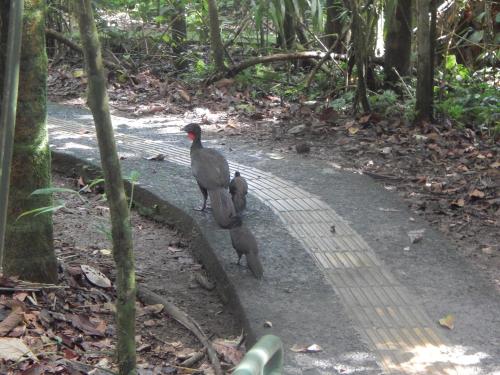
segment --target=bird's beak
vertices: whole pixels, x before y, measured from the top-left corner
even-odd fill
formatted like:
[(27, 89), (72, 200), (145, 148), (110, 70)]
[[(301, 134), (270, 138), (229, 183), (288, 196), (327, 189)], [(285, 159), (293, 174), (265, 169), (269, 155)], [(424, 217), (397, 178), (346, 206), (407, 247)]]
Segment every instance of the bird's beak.
[(187, 125), (183, 127), (182, 126), (181, 131), (186, 132), (187, 132), (187, 128), (186, 130)]

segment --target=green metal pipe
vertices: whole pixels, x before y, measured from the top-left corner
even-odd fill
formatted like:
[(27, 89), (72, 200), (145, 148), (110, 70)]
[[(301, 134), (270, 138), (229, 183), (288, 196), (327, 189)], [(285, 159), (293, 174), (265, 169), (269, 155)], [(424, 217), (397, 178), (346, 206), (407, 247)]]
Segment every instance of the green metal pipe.
[(283, 346), (279, 337), (272, 335), (265, 335), (248, 351), (240, 363), (233, 372), (233, 375), (281, 375), (283, 372)]
[(24, 5), (24, 0), (10, 0), (8, 35), (6, 55), (6, 61), (4, 75), (4, 83), (0, 117), (0, 211), (0, 274), (3, 274), (3, 268), (4, 250), (6, 227), (10, 176), (14, 139), (15, 122), (16, 118), (19, 76), (21, 44), (22, 38), (22, 21)]

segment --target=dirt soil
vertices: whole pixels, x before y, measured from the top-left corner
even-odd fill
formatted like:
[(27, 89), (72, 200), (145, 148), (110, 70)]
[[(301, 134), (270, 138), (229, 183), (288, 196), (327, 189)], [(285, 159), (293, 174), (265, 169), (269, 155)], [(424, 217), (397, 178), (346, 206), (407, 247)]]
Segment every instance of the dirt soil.
[[(13, 327), (8, 336), (21, 338), (40, 359), (38, 363), (29, 360), (0, 364), (0, 374), (81, 374), (85, 373), (104, 374), (117, 370), (113, 357), (116, 335), (113, 310), (116, 297), (114, 286), (115, 268), (111, 253), (111, 244), (108, 238), (109, 210), (98, 185), (94, 190), (80, 195), (57, 192), (54, 199), (65, 203), (65, 207), (54, 214), (54, 233), (56, 254), (60, 262), (60, 284), (66, 288), (32, 293), (19, 291), (9, 295), (3, 294), (0, 299), (0, 322), (17, 308), (23, 310), (26, 322)], [(239, 347), (242, 331), (234, 315), (223, 304), (203, 268), (192, 256), (189, 241), (167, 225), (152, 221), (132, 212), (132, 221), (138, 283), (174, 303), (196, 321), (211, 340), (220, 357), (224, 370), (232, 367), (242, 358), (244, 346)], [(145, 305), (138, 302), (136, 334), (139, 374), (171, 374), (214, 373), (205, 355), (191, 366), (182, 363), (203, 349), (195, 336), (173, 319), (158, 305)], [(83, 181), (79, 179), (53, 175), (53, 186), (78, 189)], [(111, 282), (111, 288), (98, 286), (103, 279)], [(88, 266), (94, 278), (88, 276)], [(102, 279), (99, 274), (95, 270), (102, 272)]]

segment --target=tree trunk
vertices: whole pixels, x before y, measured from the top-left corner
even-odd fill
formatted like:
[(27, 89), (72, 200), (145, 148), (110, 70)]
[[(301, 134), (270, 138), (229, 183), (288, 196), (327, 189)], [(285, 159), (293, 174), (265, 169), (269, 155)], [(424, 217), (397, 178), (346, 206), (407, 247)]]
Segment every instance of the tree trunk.
[(297, 32), (295, 21), (294, 13), (295, 11), (292, 4), (285, 2), (285, 7), (283, 17), (283, 23), (282, 28), (278, 25), (276, 25), (278, 29), (283, 31), (278, 32), (277, 39), (277, 43), (282, 49), (287, 50), (292, 50), (295, 48), (295, 44)]
[(225, 70), (224, 59), (224, 50), (220, 30), (220, 26), (218, 14), (218, 10), (216, 0), (208, 0), (209, 20), (210, 32), (211, 48), (213, 59), (215, 65), (216, 71), (220, 72)]
[[(6, 274), (19, 276), (23, 279), (39, 282), (55, 283), (57, 279), (57, 263), (53, 247), (53, 239), (52, 216), (48, 215), (31, 216), (15, 221), (21, 213), (53, 204), (50, 196), (29, 196), (35, 189), (50, 187), (51, 181), (50, 154), (46, 124), (47, 60), (45, 45), (45, 2), (41, 0), (26, 0), (23, 22), (23, 35), (20, 67), (19, 90), (13, 153), (11, 168), (6, 230), (4, 267)], [(8, 1), (3, 1), (3, 8), (0, 16), (2, 25), (1, 32), (0, 59), (2, 63), (0, 67), (0, 82), (3, 86), (5, 51), (5, 25), (8, 21)]]
[(88, 78), (88, 103), (94, 118), (105, 183), (106, 192), (110, 208), (113, 248), (113, 255), (116, 266), (117, 300), (116, 304), (117, 336), (117, 355), (120, 375), (136, 374), (135, 325), (135, 304), (136, 290), (132, 236), (130, 224), (130, 214), (124, 189), (120, 164), (118, 157), (109, 110), (106, 82), (99, 41), (94, 19), (92, 15), (91, 0), (79, 0), (76, 2), (79, 20), (80, 34), (83, 46)]
[[(342, 6), (338, 0), (326, 0), (326, 8), (325, 33), (325, 45), (329, 48), (335, 43), (337, 39), (341, 37), (342, 31), (342, 24), (338, 17), (338, 10)], [(342, 49), (342, 44), (338, 43), (336, 47), (332, 52), (341, 53)]]
[(431, 0), (419, 0), (416, 5), (417, 13), (417, 53), (418, 57), (417, 62), (417, 79), (415, 117), (416, 122), (425, 121), (430, 121), (432, 118), (433, 92), (433, 76), (432, 78), (433, 67), (431, 45), (431, 24), (430, 20)]
[(366, 79), (367, 75), (368, 57), (367, 44), (368, 46), (367, 33), (367, 27), (361, 15), (357, 0), (351, 0), (349, 3), (351, 7), (352, 19), (351, 29), (352, 31), (354, 53), (357, 75), (357, 90), (354, 105), (354, 111), (357, 111), (358, 103), (361, 103), (364, 112), (370, 112), (371, 110), (367, 95), (367, 86)]
[(181, 1), (175, 2), (175, 11), (172, 16), (172, 31), (172, 40), (174, 43), (174, 53), (178, 54), (184, 51), (184, 44), (186, 39), (187, 33), (187, 27), (185, 13), (185, 4)]
[(172, 23), (171, 27), (173, 47), (173, 52), (177, 55), (175, 60), (175, 64), (177, 69), (185, 69), (187, 66), (187, 60), (181, 55), (185, 50), (185, 45), (187, 34), (187, 27), (185, 13), (185, 6), (183, 1), (179, 1), (175, 3), (175, 11), (172, 16)]
[(396, 83), (399, 79), (398, 75), (394, 72), (394, 68), (401, 77), (409, 76), (411, 49), (411, 37), (412, 19), (411, 14), (412, 0), (396, 0), (396, 4), (387, 14), (386, 19), (388, 23), (388, 29), (385, 44), (385, 55), (384, 70), (386, 83)]
[(284, 24), (284, 28), (285, 46), (287, 50), (293, 50), (295, 47), (296, 35), (296, 31), (293, 12), (295, 11), (289, 2), (285, 2), (286, 6), (285, 5)]

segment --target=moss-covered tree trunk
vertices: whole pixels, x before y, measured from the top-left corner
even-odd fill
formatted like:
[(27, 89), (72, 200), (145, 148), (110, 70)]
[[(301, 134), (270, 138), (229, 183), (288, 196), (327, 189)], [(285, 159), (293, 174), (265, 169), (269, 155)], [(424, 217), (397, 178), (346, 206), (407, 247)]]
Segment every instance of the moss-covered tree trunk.
[(404, 77), (409, 75), (411, 50), (412, 15), (411, 14), (412, 0), (396, 0), (394, 5), (387, 13), (387, 17), (388, 29), (385, 42), (385, 52), (384, 71), (386, 83), (394, 83), (398, 81), (400, 77), (394, 72), (394, 68), (399, 75)]
[[(13, 156), (11, 170), (6, 230), (4, 268), (6, 274), (19, 276), (23, 279), (41, 282), (57, 282), (57, 264), (53, 246), (52, 216), (48, 215), (31, 216), (15, 221), (21, 213), (37, 208), (51, 205), (51, 198), (47, 196), (29, 196), (36, 189), (49, 187), (51, 183), (50, 162), (50, 153), (48, 145), (48, 135), (46, 123), (47, 59), (45, 48), (45, 0), (26, 0), (24, 13), (18, 100)], [(0, 4), (1, 31), (0, 42), (0, 82), (3, 86), (3, 76), (6, 47), (6, 30), (5, 26), (8, 22), (8, 1), (2, 0)]]
[(105, 183), (106, 192), (110, 209), (112, 230), (113, 254), (116, 265), (117, 299), (116, 307), (117, 333), (117, 353), (120, 375), (136, 374), (135, 327), (135, 302), (136, 290), (133, 247), (129, 210), (123, 184), (121, 169), (114, 137), (109, 108), (106, 87), (106, 81), (98, 36), (91, 5), (91, 0), (77, 0), (76, 4), (88, 78), (88, 103), (94, 118)]
[(215, 67), (218, 72), (221, 72), (225, 70), (224, 59), (224, 49), (221, 37), (219, 17), (218, 14), (218, 9), (216, 0), (208, 0), (209, 21), (210, 31), (211, 50), (214, 63)]

